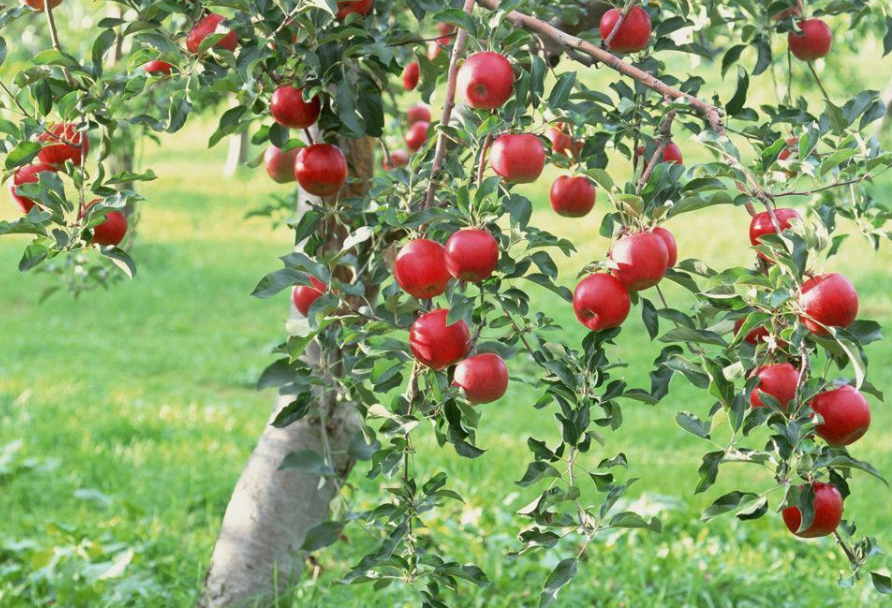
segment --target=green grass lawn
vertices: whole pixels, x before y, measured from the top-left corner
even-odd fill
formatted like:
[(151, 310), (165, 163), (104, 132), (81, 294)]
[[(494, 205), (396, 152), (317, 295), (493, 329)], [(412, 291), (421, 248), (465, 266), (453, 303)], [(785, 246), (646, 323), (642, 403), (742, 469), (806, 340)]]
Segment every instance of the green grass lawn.
[[(278, 266), (276, 258), (290, 249), (288, 230), (272, 231), (264, 219), (242, 220), (244, 214), (284, 188), (273, 185), (261, 171), (245, 171), (229, 181), (219, 176), (225, 149), (204, 149), (210, 126), (200, 123), (148, 150), (146, 160), (162, 178), (146, 186), (140, 237), (133, 252), (140, 269), (136, 280), (74, 300), (60, 293), (40, 305), (37, 300), (50, 278), (14, 271), (23, 241), (6, 237), (0, 244), (0, 571), (0, 606), (183, 606), (194, 602), (231, 489), (268, 416), (273, 395), (254, 392), (252, 383), (270, 359), (269, 350), (282, 337), (288, 297), (263, 302), (248, 296), (260, 276)], [(561, 593), (559, 605), (620, 607), (879, 606), (883, 601), (865, 585), (840, 590), (835, 579), (847, 563), (829, 540), (801, 543), (788, 534), (776, 514), (748, 524), (729, 517), (698, 523), (699, 511), (730, 487), (765, 490), (770, 480), (745, 467), (723, 469), (719, 484), (704, 496), (692, 497), (700, 456), (709, 448), (674, 424), (677, 409), (705, 414), (712, 401), (675, 379), (672, 394), (656, 407), (628, 404), (623, 428), (607, 435), (607, 447), (589, 454), (592, 463), (621, 451), (630, 459), (629, 475), (641, 478), (631, 495), (636, 509), (661, 516), (663, 534), (634, 532), (605, 537), (589, 546), (576, 581)], [(559, 430), (548, 412), (535, 412), (530, 388), (515, 382), (507, 397), (485, 408), (478, 443), (490, 451), (477, 460), (458, 459), (451, 449), (437, 449), (428, 431), (416, 464), (424, 472), (446, 471), (468, 504), (434, 512), (429, 529), (452, 557), (481, 564), (494, 583), (486, 591), (463, 588), (454, 605), (515, 608), (536, 605), (543, 579), (560, 554), (544, 552), (515, 560), (506, 558), (524, 522), (512, 514), (533, 496), (512, 483), (524, 474), (529, 434), (554, 444)], [(419, 604), (412, 592), (396, 585), (382, 592), (330, 584), (361, 556), (366, 540), (359, 529), (347, 528), (351, 540), (319, 555), (321, 579), (301, 585), (295, 605), (395, 607)], [(745, 210), (730, 208), (697, 212), (668, 224), (678, 238), (681, 257), (703, 258), (715, 266), (750, 263)], [(852, 238), (825, 269), (848, 273), (862, 296), (862, 317), (892, 322), (889, 288), (890, 246), (875, 254), (862, 239)], [(549, 210), (545, 194), (550, 179), (543, 179), (531, 193), (536, 207), (533, 222), (579, 244), (579, 254), (561, 261), (561, 280), (571, 286), (579, 267), (605, 254), (607, 242), (596, 234), (604, 202), (585, 220), (559, 219)], [(865, 476), (858, 476), (845, 511), (882, 544), (892, 545), (889, 489)], [(659, 346), (648, 341), (636, 308), (613, 352), (630, 366), (621, 372), (632, 385), (643, 386)], [(885, 405), (872, 398), (873, 428), (852, 452), (892, 474), (892, 416)], [(569, 306), (536, 291), (533, 306), (557, 317), (575, 342), (584, 335)], [(892, 346), (886, 341), (870, 348), (873, 382), (892, 393)], [(359, 482), (358, 504), (373, 504), (380, 494), (377, 484)], [(536, 370), (516, 360), (509, 363), (513, 375), (532, 377)], [(11, 206), (4, 204), (0, 217), (13, 217)], [(669, 287), (668, 297), (675, 302), (683, 295)], [(562, 555), (575, 550), (569, 538)], [(878, 194), (892, 194), (889, 183)]]

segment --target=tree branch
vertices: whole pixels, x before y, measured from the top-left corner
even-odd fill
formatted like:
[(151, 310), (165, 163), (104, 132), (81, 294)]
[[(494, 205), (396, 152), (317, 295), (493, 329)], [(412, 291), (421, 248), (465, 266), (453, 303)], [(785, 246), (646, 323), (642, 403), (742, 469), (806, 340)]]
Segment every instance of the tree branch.
[[(671, 142), (671, 134), (672, 124), (677, 113), (674, 110), (667, 113), (664, 118), (659, 129), (657, 141), (658, 145), (653, 155), (643, 171), (636, 188), (636, 194), (640, 195), (643, 189), (650, 177), (655, 167), (658, 163), (666, 147)], [(633, 150), (633, 152), (637, 158), (637, 149)]]

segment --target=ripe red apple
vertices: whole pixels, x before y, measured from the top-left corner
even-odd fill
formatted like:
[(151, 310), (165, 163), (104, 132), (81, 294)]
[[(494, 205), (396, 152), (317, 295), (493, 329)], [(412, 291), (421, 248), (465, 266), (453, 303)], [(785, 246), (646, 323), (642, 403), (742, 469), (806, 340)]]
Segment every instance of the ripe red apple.
[(411, 124), (406, 132), (404, 136), (404, 141), (411, 152), (415, 152), (421, 148), (427, 140), (430, 126), (429, 122), (419, 121)]
[[(45, 11), (45, 4), (44, 0), (22, 0), (22, 4), (23, 4), (37, 11)], [(51, 0), (50, 5), (51, 8), (55, 8), (61, 4), (63, 0)]]
[(295, 177), (302, 188), (309, 193), (321, 197), (332, 196), (338, 193), (346, 181), (348, 169), (346, 160), (342, 152), (337, 146), (323, 143), (317, 143), (300, 149), (296, 157), (294, 168)]
[(438, 243), (427, 239), (416, 239), (403, 246), (397, 255), (394, 268), (394, 274), (397, 282), (405, 292), (419, 299), (427, 299), (432, 298), (444, 292), (451, 277), (447, 268), (444, 247)]
[[(770, 334), (769, 329), (763, 326), (759, 326), (748, 332), (744, 339), (744, 340), (750, 344), (755, 345), (760, 342), (766, 342)], [(737, 335), (745, 320), (744, 318), (740, 318), (735, 321), (734, 328), (734, 334)]]
[(843, 499), (837, 488), (830, 484), (815, 482), (813, 486), (815, 496), (813, 505), (814, 515), (811, 526), (802, 532), (797, 532), (802, 522), (801, 513), (797, 506), (791, 506), (784, 509), (782, 515), (785, 524), (789, 531), (802, 538), (814, 538), (829, 535), (836, 529), (842, 519), (843, 509)]
[(484, 353), (465, 359), (458, 364), (454, 373), (454, 384), (464, 390), (468, 401), (472, 404), (482, 404), (494, 402), (502, 397), (506, 392), (509, 380), (506, 364), (498, 354)]
[(667, 248), (668, 256), (668, 268), (673, 268), (677, 261), (677, 244), (675, 239), (671, 232), (661, 226), (653, 229), (652, 232), (661, 238), (662, 238)]
[(503, 134), (494, 141), (490, 153), (490, 163), (494, 171), (509, 183), (530, 183), (536, 180), (543, 171), (546, 158), (544, 147), (538, 136), (531, 134)]
[(35, 206), (35, 202), (31, 199), (17, 194), (14, 189), (20, 185), (39, 182), (39, 173), (46, 171), (49, 172), (57, 172), (57, 168), (52, 165), (44, 163), (39, 163), (19, 168), (14, 174), (10, 186), (10, 193), (13, 200), (23, 213), (28, 213)]
[[(641, 6), (635, 6), (629, 11), (609, 45), (610, 50), (619, 53), (633, 53), (643, 50), (648, 44), (652, 30), (650, 16)], [(615, 8), (604, 13), (600, 22), (600, 33), (602, 41), (606, 41), (619, 20), (622, 12)]]
[(313, 276), (308, 275), (312, 285), (297, 285), (293, 288), (292, 295), (292, 300), (296, 308), (302, 315), (306, 317), (312, 304), (327, 291), (327, 285), (320, 280)]
[(264, 166), (269, 176), (277, 183), (289, 183), (296, 180), (294, 168), (296, 159), (300, 149), (296, 148), (283, 152), (279, 148), (274, 145), (270, 144), (267, 148), (264, 154)]
[(409, 155), (407, 151), (403, 149), (397, 149), (390, 152), (390, 158), (392, 164), (388, 164), (386, 155), (382, 161), (382, 169), (389, 171), (399, 167), (403, 167), (407, 165), (409, 161)]
[(550, 192), (550, 203), (553, 210), (559, 215), (566, 217), (581, 217), (587, 215), (593, 208), (596, 198), (596, 186), (585, 176), (559, 176), (552, 185)]
[[(764, 235), (777, 233), (773, 222), (769, 213), (766, 211), (757, 214), (752, 218), (749, 230), (750, 241), (753, 246), (760, 245), (759, 238)], [(789, 229), (792, 224), (793, 220), (801, 221), (802, 219), (796, 210), (787, 208), (773, 210), (777, 220), (783, 230)], [(759, 252), (759, 256), (768, 261), (768, 257)]]
[(442, 37), (446, 37), (452, 34), (455, 30), (455, 25), (450, 23), (442, 22), (437, 23), (437, 28)]
[(46, 142), (36, 158), (41, 162), (58, 166), (62, 165), (70, 159), (74, 165), (80, 165), (84, 157), (88, 154), (90, 145), (89, 136), (79, 131), (74, 123), (60, 123), (49, 128), (50, 133), (44, 132), (38, 136), (38, 142)]
[(812, 61), (826, 56), (831, 50), (833, 39), (832, 31), (826, 23), (819, 19), (809, 19), (798, 22), (801, 34), (791, 31), (788, 35), (788, 42), (790, 50), (794, 56), (803, 61)]
[(669, 254), (667, 246), (662, 237), (652, 232), (641, 232), (625, 236), (616, 241), (610, 251), (610, 259), (618, 266), (610, 271), (628, 290), (637, 291), (643, 290), (653, 286), (660, 282), (668, 268)]
[(275, 121), (284, 127), (298, 129), (304, 129), (310, 127), (317, 121), (321, 111), (321, 101), (317, 95), (306, 102), (303, 97), (303, 89), (294, 87), (290, 83), (278, 86), (271, 97), (270, 110)]
[(798, 152), (798, 138), (794, 137), (786, 139), (787, 146), (778, 154), (778, 159), (784, 161), (790, 158), (794, 153)]
[[(127, 230), (127, 220), (125, 215), (119, 211), (109, 211), (106, 215), (104, 221), (92, 228), (92, 243), (104, 246), (117, 246), (125, 237)], [(88, 204), (81, 215), (85, 214), (87, 209), (98, 203), (102, 199), (96, 199)]]
[(799, 382), (799, 371), (789, 363), (784, 363), (761, 366), (757, 372), (759, 381), (750, 396), (750, 404), (755, 408), (766, 406), (761, 399), (761, 394), (765, 393), (775, 398), (784, 410), (790, 402), (795, 399)]
[(422, 103), (418, 103), (409, 107), (407, 111), (407, 120), (410, 125), (416, 122), (424, 122), (431, 123), (431, 112), (428, 106)]
[(466, 104), (472, 108), (492, 110), (501, 107), (513, 93), (514, 73), (510, 63), (503, 55), (490, 51), (473, 53), (460, 67), (457, 78), (457, 88), (462, 94)]
[(170, 75), (173, 67), (171, 63), (159, 60), (154, 60), (146, 63), (143, 67), (145, 74), (159, 74)]
[(803, 283), (800, 290), (799, 304), (803, 313), (802, 322), (810, 331), (817, 335), (823, 335), (829, 332), (825, 327), (847, 327), (855, 320), (858, 310), (858, 295), (856, 289), (844, 275), (834, 273), (815, 276)]
[(499, 258), (499, 250), (497, 241), (488, 231), (477, 229), (466, 229), (454, 233), (447, 241), (445, 248), (445, 260), (448, 271), (452, 276), (462, 281), (473, 282), (480, 282), (490, 277), (498, 264)]
[(448, 309), (436, 309), (423, 315), (414, 321), (410, 329), (409, 338), (410, 349), (417, 361), (426, 366), (435, 370), (441, 370), (457, 362), (466, 356), (470, 345), (471, 336), (467, 324), (462, 320), (447, 326)]
[(870, 408), (866, 399), (858, 390), (849, 385), (844, 385), (838, 388), (820, 393), (814, 397), (810, 404), (811, 408), (823, 418), (824, 422), (815, 428), (816, 433), (832, 446), (848, 446), (864, 436), (870, 426), (871, 420)]
[(420, 76), (420, 67), (417, 61), (413, 61), (405, 66), (402, 74), (402, 78), (404, 89), (408, 91), (414, 90), (418, 84)]
[(801, 16), (803, 8), (801, 0), (797, 0), (796, 6), (788, 9), (783, 10), (771, 15), (771, 19), (775, 21), (780, 21), (787, 18), (791, 16), (796, 17)]
[(626, 318), (631, 308), (631, 301), (625, 286), (610, 274), (593, 274), (580, 281), (575, 290), (573, 300), (574, 311), (578, 319), (583, 325), (592, 330), (601, 330), (619, 326)]
[[(217, 28), (220, 23), (225, 20), (224, 16), (212, 13), (200, 20), (188, 34), (186, 45), (189, 52), (197, 54), (204, 39), (210, 35), (216, 33)], [(238, 39), (235, 31), (230, 31), (213, 46), (227, 49), (231, 52), (235, 52), (238, 44)]]
[(349, 14), (354, 13), (363, 16), (367, 15), (373, 9), (374, 0), (338, 0), (337, 5), (338, 11), (335, 17), (339, 20), (344, 20)]
[(545, 133), (546, 138), (550, 140), (552, 144), (552, 152), (562, 154), (573, 160), (581, 150), (582, 146), (582, 142), (576, 142), (571, 135), (562, 128), (562, 124), (555, 127), (549, 127)]
[[(662, 157), (662, 162), (671, 163), (682, 165), (683, 163), (683, 157), (680, 148), (674, 142), (670, 142), (663, 148)], [(646, 170), (648, 164), (651, 158), (645, 157), (645, 146), (638, 146), (637, 153), (643, 162), (643, 166)]]

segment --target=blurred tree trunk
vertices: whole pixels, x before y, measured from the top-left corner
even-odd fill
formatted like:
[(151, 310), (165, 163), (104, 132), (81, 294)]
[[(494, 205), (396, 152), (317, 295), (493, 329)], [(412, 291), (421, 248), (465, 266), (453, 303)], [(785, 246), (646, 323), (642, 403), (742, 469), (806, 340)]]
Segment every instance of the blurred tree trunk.
[(892, 124), (892, 84), (890, 84), (882, 95), (882, 99), (884, 102), (886, 107), (886, 111), (882, 121), (881, 122), (877, 132), (877, 136), (884, 134)]
[[(267, 424), (237, 483), (225, 513), (205, 582), (205, 588), (198, 605), (202, 608), (266, 607), (276, 605), (290, 605), (285, 598), (300, 576), (305, 556), (300, 550), (308, 531), (328, 518), (331, 503), (355, 463), (346, 453), (351, 440), (361, 427), (357, 408), (350, 403), (339, 401), (331, 390), (305, 418), (282, 429)], [(358, 184), (350, 187), (352, 195), (361, 195), (373, 172), (374, 139), (341, 141), (353, 177), (360, 178)], [(337, 474), (336, 478), (326, 478), (291, 469), (278, 470), (287, 453), (302, 450), (335, 454), (334, 468)], [(308, 350), (305, 360), (321, 374), (338, 374), (338, 369), (326, 369), (326, 361), (339, 360), (338, 353), (325, 353), (315, 348)], [(346, 236), (346, 231), (339, 231), (325, 247), (338, 250)], [(270, 421), (290, 400), (287, 396), (277, 398)], [(310, 198), (299, 195), (298, 210), (303, 211)], [(291, 317), (299, 315), (292, 306)]]
[(229, 142), (229, 147), (226, 161), (224, 166), (223, 173), (224, 177), (230, 177), (236, 173), (238, 167), (246, 165), (248, 157), (249, 144), (247, 128), (231, 136)]

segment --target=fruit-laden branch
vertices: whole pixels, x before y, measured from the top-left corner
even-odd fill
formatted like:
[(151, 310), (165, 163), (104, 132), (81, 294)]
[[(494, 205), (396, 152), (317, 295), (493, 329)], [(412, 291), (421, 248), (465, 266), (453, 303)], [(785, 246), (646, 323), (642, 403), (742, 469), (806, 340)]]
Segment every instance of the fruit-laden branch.
[[(516, 11), (511, 11), (506, 17), (518, 26), (554, 42), (567, 49), (579, 52), (634, 80), (672, 100), (685, 100), (705, 118), (713, 130), (720, 135), (724, 135), (725, 131), (722, 121), (722, 112), (717, 108), (691, 95), (669, 86), (651, 74), (625, 62), (608, 51), (567, 33), (550, 24), (539, 19)], [(500, 0), (476, 0), (477, 4), (491, 10), (498, 10), (501, 4)]]

